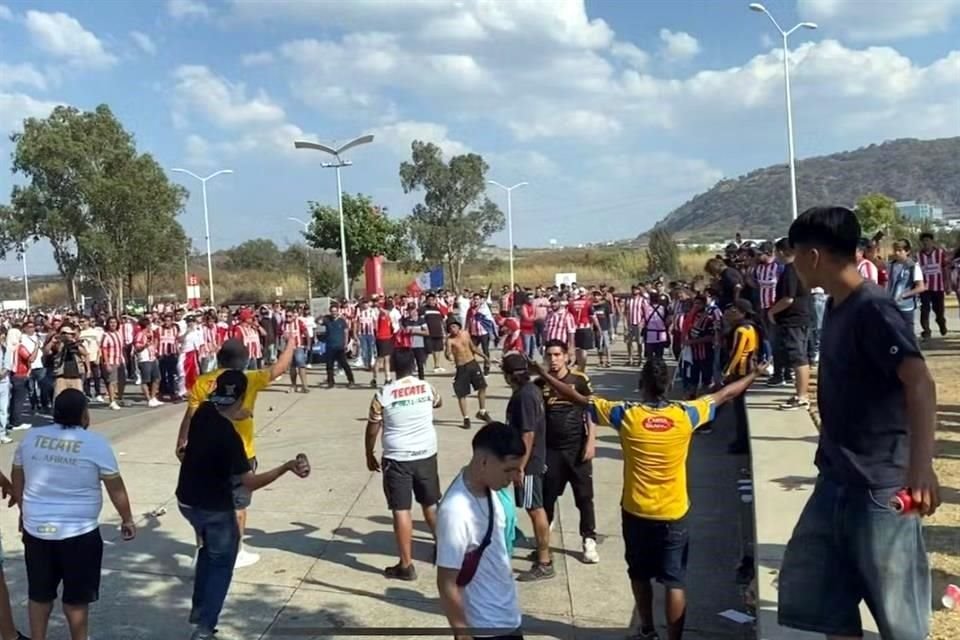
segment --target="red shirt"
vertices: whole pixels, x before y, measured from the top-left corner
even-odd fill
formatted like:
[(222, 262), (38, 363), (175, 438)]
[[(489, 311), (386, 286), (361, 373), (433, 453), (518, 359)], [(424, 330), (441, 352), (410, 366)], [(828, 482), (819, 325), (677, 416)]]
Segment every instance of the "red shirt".
[(569, 302), (569, 310), (572, 315), (577, 329), (590, 329), (593, 325), (593, 309), (591, 301), (585, 298), (581, 298)]
[(243, 342), (251, 359), (258, 359), (262, 357), (262, 346), (260, 340), (259, 332), (253, 327), (246, 325), (237, 325), (234, 329), (234, 335)]
[(502, 327), (502, 331), (505, 336), (502, 349), (503, 353), (514, 351), (523, 351), (523, 340), (520, 321), (516, 318), (512, 317), (508, 317), (503, 320)]
[(532, 303), (528, 302), (521, 306), (520, 311), (520, 329), (523, 335), (535, 335), (535, 324), (536, 312)]
[(376, 340), (390, 340), (394, 336), (393, 326), (393, 322), (388, 311), (384, 309), (380, 309), (376, 325)]

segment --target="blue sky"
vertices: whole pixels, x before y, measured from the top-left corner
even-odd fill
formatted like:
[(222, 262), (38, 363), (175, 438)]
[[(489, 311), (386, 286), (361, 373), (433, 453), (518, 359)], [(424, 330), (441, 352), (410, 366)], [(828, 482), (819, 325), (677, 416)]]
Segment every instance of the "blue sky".
[[(726, 178), (784, 160), (786, 149), (780, 40), (769, 21), (737, 0), (458, 0), (328, 0), (0, 1), (0, 131), (11, 132), (28, 116), (44, 116), (60, 102), (88, 109), (106, 102), (163, 167), (183, 166), (203, 175), (224, 167), (236, 172), (208, 183), (213, 247), (224, 248), (254, 237), (271, 238), (283, 245), (299, 238), (290, 216), (304, 216), (307, 199), (335, 204), (336, 181), (318, 153), (292, 150), (296, 137), (330, 142), (372, 132), (376, 142), (348, 154), (355, 164), (343, 173), (345, 190), (367, 192), (397, 216), (406, 214), (418, 196), (402, 194), (397, 173), (413, 139), (432, 140), (449, 153), (480, 152), (492, 166), (488, 177), (504, 183), (530, 182), (514, 194), (515, 242), (523, 247), (610, 240), (636, 236), (691, 196)], [(960, 136), (960, 0), (768, 0), (767, 7), (785, 29), (805, 19), (818, 22), (820, 29), (797, 31), (790, 40), (797, 152), (801, 159), (899, 137)], [(203, 225), (199, 183), (173, 174), (194, 192), (181, 220), (196, 247), (203, 247)], [(31, 251), (31, 271), (51, 271), (54, 263), (43, 245)], [(7, 200), (14, 176), (0, 171), (0, 203)], [(17, 273), (19, 265), (7, 261), (0, 273)], [(0, 155), (7, 159), (12, 145), (3, 138)]]

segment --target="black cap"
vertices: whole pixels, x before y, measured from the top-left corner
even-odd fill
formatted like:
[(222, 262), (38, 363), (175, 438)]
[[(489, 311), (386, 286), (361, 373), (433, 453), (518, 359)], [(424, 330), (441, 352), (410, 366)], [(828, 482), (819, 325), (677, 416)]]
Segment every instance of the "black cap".
[(218, 352), (217, 357), (218, 363), (221, 367), (231, 369), (245, 369), (250, 358), (247, 348), (240, 339), (232, 338), (225, 341)]
[(209, 396), (209, 401), (219, 406), (229, 406), (234, 404), (243, 398), (247, 388), (247, 376), (241, 371), (232, 369), (224, 372), (217, 378), (215, 391)]
[(754, 310), (752, 303), (748, 300), (743, 298), (739, 298), (734, 302), (733, 306), (742, 313), (749, 316), (753, 314)]
[(502, 370), (506, 373), (512, 373), (527, 370), (528, 366), (527, 359), (522, 354), (512, 353), (503, 358), (502, 365)]

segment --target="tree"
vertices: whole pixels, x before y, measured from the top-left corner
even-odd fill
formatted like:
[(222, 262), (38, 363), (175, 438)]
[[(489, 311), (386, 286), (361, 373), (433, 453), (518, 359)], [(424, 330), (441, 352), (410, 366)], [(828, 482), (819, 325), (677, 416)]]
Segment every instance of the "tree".
[[(362, 271), (365, 259), (380, 255), (392, 261), (404, 260), (410, 253), (409, 237), (406, 225), (401, 221), (394, 221), (383, 214), (381, 209), (373, 205), (371, 198), (362, 194), (343, 194), (344, 227), (348, 278), (351, 285)], [(316, 249), (333, 251), (340, 258), (340, 216), (337, 208), (309, 202), (313, 222), (305, 237), (308, 244)]]
[(274, 242), (267, 239), (251, 239), (225, 251), (227, 259), (228, 269), (241, 270), (278, 271), (281, 265), (282, 253)]
[(899, 222), (900, 218), (893, 199), (883, 194), (875, 193), (861, 197), (858, 201), (855, 209), (855, 213), (865, 235), (872, 235), (878, 231), (886, 231)]
[(648, 246), (646, 252), (648, 274), (652, 276), (675, 276), (680, 272), (679, 250), (670, 233), (665, 228), (657, 227), (650, 234)]
[(459, 288), (463, 264), (475, 256), (492, 234), (504, 228), (505, 217), (498, 207), (484, 196), (488, 166), (480, 155), (472, 153), (455, 156), (446, 163), (439, 147), (431, 143), (416, 141), (411, 144), (412, 154), (411, 161), (402, 163), (400, 167), (401, 184), (405, 193), (423, 189), (424, 202), (415, 206), (408, 221), (412, 238), (419, 248), (423, 263), (444, 264), (454, 288)]

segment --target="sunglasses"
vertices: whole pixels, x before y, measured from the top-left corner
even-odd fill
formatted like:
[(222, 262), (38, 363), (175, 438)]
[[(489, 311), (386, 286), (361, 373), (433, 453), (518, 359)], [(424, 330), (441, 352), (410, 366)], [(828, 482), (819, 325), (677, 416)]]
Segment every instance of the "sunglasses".
[(464, 587), (468, 585), (474, 577), (477, 571), (484, 552), (491, 543), (494, 521), (494, 507), (493, 503), (492, 492), (487, 489), (488, 517), (488, 526), (483, 539), (478, 547), (467, 552), (464, 556), (462, 564), (457, 576), (456, 581), (457, 586)]

